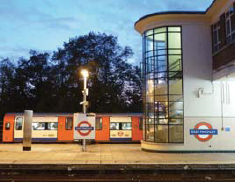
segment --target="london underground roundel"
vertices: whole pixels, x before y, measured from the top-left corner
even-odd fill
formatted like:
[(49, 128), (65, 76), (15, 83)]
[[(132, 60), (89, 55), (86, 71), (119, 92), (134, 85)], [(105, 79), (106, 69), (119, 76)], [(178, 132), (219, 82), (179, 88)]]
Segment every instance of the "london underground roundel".
[(208, 141), (209, 140), (214, 136), (212, 135), (216, 135), (218, 134), (218, 130), (217, 129), (213, 129), (211, 125), (211, 124), (205, 122), (201, 122), (197, 124), (194, 128), (195, 129), (190, 129), (190, 135), (194, 135), (199, 141), (204, 142)]
[(75, 130), (82, 136), (88, 136), (90, 134), (93, 129), (94, 131), (94, 127), (92, 127), (92, 125), (87, 121), (82, 121), (78, 123), (77, 127), (75, 127)]
[(118, 134), (118, 136), (123, 136), (124, 133), (121, 131), (119, 131)]

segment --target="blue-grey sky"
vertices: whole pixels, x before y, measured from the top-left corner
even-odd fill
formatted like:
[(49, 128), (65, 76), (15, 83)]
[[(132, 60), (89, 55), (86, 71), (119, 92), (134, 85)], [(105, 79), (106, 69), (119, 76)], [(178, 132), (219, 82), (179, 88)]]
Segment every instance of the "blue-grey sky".
[(69, 38), (86, 34), (91, 31), (112, 34), (118, 37), (119, 43), (123, 46), (130, 46), (133, 50), (135, 55), (129, 62), (136, 64), (139, 64), (141, 57), (141, 37), (134, 29), (134, 23), (141, 17), (147, 14), (162, 11), (184, 10), (191, 11), (204, 11), (208, 7), (209, 7), (213, 0), (128, 0), (0, 0), (0, 57), (5, 57), (16, 58), (22, 56), (27, 57), (30, 49), (52, 52), (63, 46), (63, 42), (67, 42)]

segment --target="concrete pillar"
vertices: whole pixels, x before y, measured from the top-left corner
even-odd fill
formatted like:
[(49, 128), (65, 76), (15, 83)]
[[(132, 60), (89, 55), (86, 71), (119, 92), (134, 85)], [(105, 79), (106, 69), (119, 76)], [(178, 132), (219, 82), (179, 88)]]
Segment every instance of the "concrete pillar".
[(32, 125), (33, 111), (31, 110), (25, 110), (24, 113), (24, 122), (23, 137), (23, 151), (31, 151), (32, 134)]

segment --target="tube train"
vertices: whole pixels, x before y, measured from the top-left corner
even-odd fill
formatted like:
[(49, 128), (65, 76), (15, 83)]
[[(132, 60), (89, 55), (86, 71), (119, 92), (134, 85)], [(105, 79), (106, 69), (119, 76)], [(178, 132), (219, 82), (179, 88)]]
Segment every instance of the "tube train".
[[(132, 113), (124, 114), (96, 114), (95, 117), (95, 131), (95, 142), (101, 142), (138, 142), (142, 139), (143, 131), (143, 123), (142, 114)], [(39, 113), (34, 113), (32, 121), (32, 142), (70, 142), (74, 141), (74, 132), (73, 128), (74, 122), (73, 114), (63, 113), (57, 114)], [(3, 142), (22, 142), (23, 139), (24, 115), (23, 113), (8, 113), (4, 115), (3, 126)]]

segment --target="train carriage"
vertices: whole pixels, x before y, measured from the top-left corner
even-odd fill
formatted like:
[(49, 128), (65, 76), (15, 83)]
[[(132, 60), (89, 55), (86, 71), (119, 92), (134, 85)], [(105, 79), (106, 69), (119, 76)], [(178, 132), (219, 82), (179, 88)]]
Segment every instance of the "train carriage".
[[(142, 138), (142, 114), (131, 113), (125, 114), (96, 114), (96, 133), (95, 142), (122, 142), (124, 141), (129, 142), (139, 142)], [(65, 113), (57, 114), (44, 114), (34, 113), (32, 123), (32, 142), (72, 142), (74, 134), (73, 125), (73, 114), (63, 114)], [(23, 113), (8, 113), (4, 116), (3, 127), (3, 142), (22, 142), (23, 138), (23, 134), (24, 120)]]

